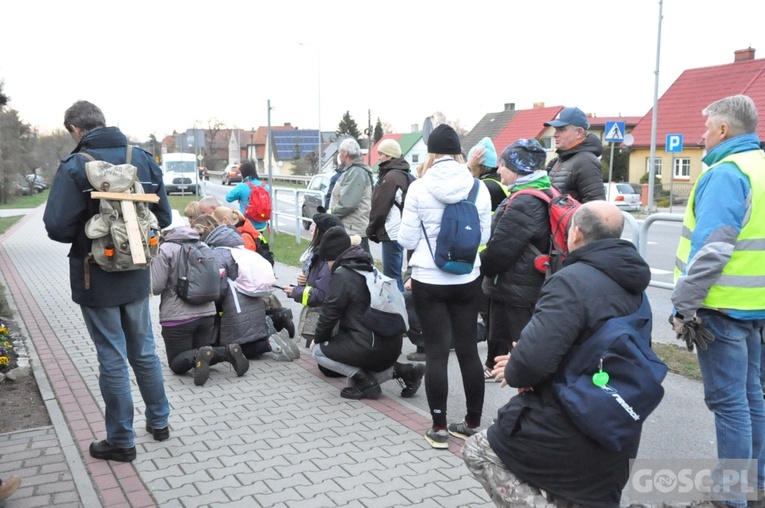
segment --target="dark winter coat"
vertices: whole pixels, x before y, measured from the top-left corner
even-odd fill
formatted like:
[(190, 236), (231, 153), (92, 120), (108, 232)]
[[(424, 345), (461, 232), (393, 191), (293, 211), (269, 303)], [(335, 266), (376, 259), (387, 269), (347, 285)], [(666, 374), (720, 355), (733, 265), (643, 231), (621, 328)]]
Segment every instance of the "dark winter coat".
[(328, 291), (331, 278), (330, 268), (327, 262), (321, 260), (319, 256), (318, 249), (315, 249), (311, 258), (309, 271), (304, 286), (295, 286), (292, 291), (292, 300), (305, 306), (317, 307), (322, 305), (326, 297)]
[(578, 430), (563, 411), (551, 390), (551, 381), (561, 366), (561, 361), (571, 348), (587, 339), (610, 317), (633, 314), (640, 307), (642, 295), (650, 280), (650, 270), (631, 243), (620, 239), (607, 239), (590, 243), (573, 251), (566, 259), (564, 268), (548, 279), (544, 286), (530, 323), (525, 327), (505, 369), (505, 378), (511, 387), (533, 387), (533, 391), (527, 391), (512, 398), (498, 413), (497, 422), (488, 429), (489, 444), (510, 471), (526, 482), (581, 505), (595, 507), (617, 507), (629, 474), (629, 459), (636, 457), (639, 439), (625, 452), (608, 451)]
[[(402, 345), (402, 336), (392, 337), (382, 337), (375, 334), (361, 323), (361, 318), (370, 305), (370, 298), (364, 277), (353, 269), (372, 271), (372, 257), (359, 246), (352, 246), (337, 258), (333, 267), (328, 293), (323, 305), (316, 329), (315, 342), (321, 344), (322, 353), (330, 359), (349, 365), (375, 372), (386, 370), (396, 362), (400, 354)], [(333, 334), (333, 329), (339, 324), (337, 332)]]
[[(150, 293), (150, 271), (146, 269), (121, 272), (106, 272), (93, 263), (89, 263), (90, 288), (85, 290), (84, 261), (91, 249), (92, 241), (85, 235), (85, 223), (98, 212), (100, 199), (91, 199), (92, 186), (87, 178), (85, 170), (86, 158), (75, 153), (85, 152), (97, 159), (116, 164), (125, 164), (128, 142), (123, 133), (116, 127), (105, 127), (96, 129), (85, 134), (70, 156), (62, 161), (58, 168), (51, 188), (43, 218), (48, 236), (54, 241), (72, 244), (69, 252), (70, 282), (73, 302), (90, 307), (105, 307), (121, 305), (147, 297)], [(150, 210), (156, 215), (160, 228), (165, 228), (172, 222), (171, 211), (162, 179), (161, 171), (150, 154), (135, 146), (132, 153), (131, 163), (138, 168), (137, 177), (146, 193), (159, 195), (160, 203), (150, 205)]]
[(581, 143), (567, 150), (557, 150), (558, 157), (554, 159), (548, 164), (547, 169), (553, 186), (557, 188), (562, 194), (569, 194), (581, 203), (597, 200), (606, 200), (601, 167), (599, 159), (603, 152), (603, 147), (599, 138), (590, 132)]
[[(226, 281), (235, 280), (238, 275), (238, 268), (229, 249), (244, 245), (244, 241), (238, 231), (233, 226), (219, 226), (209, 233), (205, 240), (207, 244), (213, 247), (214, 253), (220, 267), (224, 269), (226, 273), (221, 288), (221, 298), (218, 303), (218, 308), (221, 312), (220, 331), (219, 340), (221, 345), (232, 343), (243, 344), (268, 337), (268, 327), (266, 321), (266, 306), (264, 298), (252, 297), (238, 292)], [(239, 312), (236, 306), (237, 300), (239, 305)]]
[(402, 156), (381, 163), (379, 167), (379, 175), (378, 182), (373, 191), (369, 222), (366, 232), (367, 237), (373, 242), (393, 241), (397, 240), (406, 193), (412, 178), (409, 164)]
[[(481, 273), (485, 276), (482, 285), (483, 292), (491, 299), (516, 307), (532, 308), (536, 303), (545, 275), (534, 268), (534, 261), (537, 255), (529, 246), (533, 245), (542, 253), (549, 253), (551, 231), (547, 203), (533, 196), (520, 194), (510, 202), (510, 197), (501, 203), (494, 214), (490, 239), (485, 248), (481, 253)], [(505, 209), (509, 200), (511, 205)]]

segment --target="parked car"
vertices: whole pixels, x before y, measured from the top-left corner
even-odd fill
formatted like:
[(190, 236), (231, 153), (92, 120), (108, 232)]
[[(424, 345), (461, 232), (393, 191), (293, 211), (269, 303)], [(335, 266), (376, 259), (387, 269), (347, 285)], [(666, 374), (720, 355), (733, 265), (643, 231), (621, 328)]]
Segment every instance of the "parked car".
[(243, 181), (241, 173), (239, 169), (239, 163), (234, 164), (228, 164), (224, 170), (222, 176), (222, 185), (230, 185), (234, 183), (239, 183)]
[(332, 173), (320, 173), (313, 176), (307, 186), (307, 190), (316, 191), (321, 192), (320, 196), (316, 194), (305, 194), (302, 209), (302, 216), (309, 219), (303, 219), (303, 227), (308, 230), (312, 222), (311, 218), (318, 212), (318, 207), (323, 206), (328, 189), (331, 177), (334, 173)]
[(43, 191), (44, 189), (41, 184), (37, 183), (34, 178), (29, 178), (19, 174), (17, 176), (17, 180), (15, 192), (20, 195), (31, 195), (39, 193)]
[(636, 193), (632, 185), (628, 183), (619, 183), (611, 182), (609, 190), (609, 184), (604, 183), (604, 187), (607, 199), (613, 204), (624, 211), (638, 211), (642, 209), (641, 194)]
[(29, 182), (34, 181), (34, 186), (40, 189), (40, 191), (47, 189), (49, 185), (46, 179), (39, 175), (33, 174), (29, 174), (25, 176)]
[(206, 167), (202, 166), (198, 166), (199, 175), (199, 179), (201, 180), (205, 180), (209, 181), (209, 171)]

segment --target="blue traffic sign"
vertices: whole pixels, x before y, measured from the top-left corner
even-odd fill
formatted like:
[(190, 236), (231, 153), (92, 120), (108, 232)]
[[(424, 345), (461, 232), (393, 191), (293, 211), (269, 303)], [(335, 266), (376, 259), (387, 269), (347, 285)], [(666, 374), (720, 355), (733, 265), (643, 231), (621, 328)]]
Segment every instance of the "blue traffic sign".
[(625, 122), (610, 121), (605, 123), (605, 138), (604, 138), (606, 142), (620, 142), (624, 141), (625, 131)]
[(670, 153), (681, 152), (683, 151), (683, 134), (666, 134), (666, 152)]

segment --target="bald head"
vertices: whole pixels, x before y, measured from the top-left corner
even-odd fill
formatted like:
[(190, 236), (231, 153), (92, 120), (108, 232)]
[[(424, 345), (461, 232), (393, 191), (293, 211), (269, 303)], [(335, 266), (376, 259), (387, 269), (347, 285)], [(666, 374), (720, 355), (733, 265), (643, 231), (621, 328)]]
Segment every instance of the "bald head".
[(615, 206), (605, 201), (592, 201), (582, 205), (574, 214), (571, 221), (568, 239), (569, 252), (593, 241), (611, 238), (620, 238), (622, 234), (624, 223), (622, 212)]

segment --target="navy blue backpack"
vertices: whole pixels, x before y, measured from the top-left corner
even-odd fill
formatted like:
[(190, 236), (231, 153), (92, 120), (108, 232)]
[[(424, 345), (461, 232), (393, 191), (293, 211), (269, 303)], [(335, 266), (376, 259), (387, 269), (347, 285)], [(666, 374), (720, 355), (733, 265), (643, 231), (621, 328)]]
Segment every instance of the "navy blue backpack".
[(652, 321), (650, 305), (644, 292), (640, 309), (635, 313), (627, 316), (609, 319), (593, 335), (571, 350), (564, 359), (552, 384), (553, 390), (562, 407), (580, 431), (609, 450), (620, 451), (630, 446), (641, 433), (643, 423), (663, 398), (664, 390), (661, 384), (669, 369), (657, 356), (650, 347)]
[(475, 203), (481, 183), (479, 179), (474, 179), (474, 184), (467, 198), (458, 202), (447, 204), (443, 212), (439, 233), (436, 242), (435, 253), (430, 244), (424, 224), (420, 223), (427, 243), (432, 256), (437, 267), (446, 272), (459, 275), (471, 273), (473, 269), (480, 244), (481, 236), (480, 220)]

